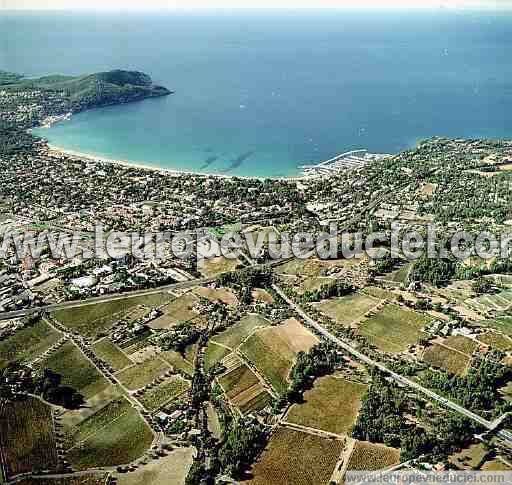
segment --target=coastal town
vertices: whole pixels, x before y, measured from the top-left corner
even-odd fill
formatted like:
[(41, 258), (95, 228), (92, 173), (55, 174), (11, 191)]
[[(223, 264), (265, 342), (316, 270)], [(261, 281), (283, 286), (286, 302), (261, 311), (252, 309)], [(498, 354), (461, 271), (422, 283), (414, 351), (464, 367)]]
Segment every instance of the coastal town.
[[(86, 484), (205, 484), (292, 485), (343, 484), (354, 473), (428, 472), (448, 470), (512, 472), (512, 261), (509, 253), (485, 258), (473, 253), (466, 258), (407, 258), (405, 251), (394, 252), (391, 240), (396, 233), (400, 248), (411, 231), (424, 236), (433, 226), (439, 236), (434, 249), (445, 248), (458, 231), (490, 234), (500, 238), (512, 231), (512, 141), (432, 138), (396, 155), (344, 154), (296, 179), (265, 179), (191, 174), (152, 169), (67, 153), (52, 147), (26, 130), (78, 111), (170, 93), (143, 74), (115, 71), (81, 78), (24, 81), (12, 73), (0, 75), (0, 235), (2, 239), (0, 266), (0, 483), (65, 485)], [(272, 250), (283, 246), (282, 234), (323, 234), (336, 224), (334, 258), (272, 256)], [(121, 235), (130, 233), (189, 237), (194, 250), (184, 257), (165, 239), (156, 257), (133, 254)], [(54, 258), (49, 242), (35, 254), (18, 254), (27, 233), (64, 243), (78, 236), (79, 256)], [(241, 235), (232, 258), (212, 250), (210, 241), (232, 233)], [(93, 251), (98, 225), (120, 252), (99, 254)], [(357, 247), (356, 240), (377, 232), (385, 236), (377, 247), (383, 257)], [(346, 258), (341, 233), (347, 236), (354, 255)], [(250, 248), (257, 239), (264, 241), (256, 256)], [(98, 78), (108, 89), (96, 90)], [(154, 242), (151, 238), (141, 246), (147, 250)]]

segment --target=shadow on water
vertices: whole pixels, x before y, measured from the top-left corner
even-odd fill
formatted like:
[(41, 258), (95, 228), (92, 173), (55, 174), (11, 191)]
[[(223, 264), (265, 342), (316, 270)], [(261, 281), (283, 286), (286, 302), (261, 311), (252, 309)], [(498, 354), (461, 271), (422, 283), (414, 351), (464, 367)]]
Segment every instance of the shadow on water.
[(230, 165), (224, 169), (221, 170), (221, 173), (227, 173), (239, 167), (250, 157), (256, 152), (252, 151), (249, 151), (242, 154), (232, 161)]
[(204, 170), (217, 160), (219, 158), (216, 156), (211, 156), (207, 158), (204, 163), (200, 168), (200, 170)]

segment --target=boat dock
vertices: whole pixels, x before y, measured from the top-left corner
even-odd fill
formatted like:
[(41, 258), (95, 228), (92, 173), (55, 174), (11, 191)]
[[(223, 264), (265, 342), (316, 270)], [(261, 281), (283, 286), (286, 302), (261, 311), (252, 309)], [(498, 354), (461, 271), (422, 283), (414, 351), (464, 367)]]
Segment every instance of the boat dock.
[(305, 165), (299, 166), (305, 176), (331, 175), (340, 171), (360, 168), (372, 161), (379, 160), (391, 156), (387, 154), (371, 154), (365, 149), (358, 149), (343, 153), (317, 164)]

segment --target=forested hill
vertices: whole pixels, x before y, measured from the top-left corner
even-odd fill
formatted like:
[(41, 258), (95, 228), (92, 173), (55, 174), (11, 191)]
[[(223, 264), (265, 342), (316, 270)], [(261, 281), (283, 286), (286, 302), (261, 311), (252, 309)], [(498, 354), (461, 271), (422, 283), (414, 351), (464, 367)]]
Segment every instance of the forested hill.
[(149, 76), (143, 72), (119, 70), (110, 71), (75, 77), (57, 75), (47, 76), (35, 79), (26, 79), (13, 73), (0, 72), (0, 86), (5, 90), (38, 90), (57, 93), (68, 101), (72, 111), (79, 111), (90, 108), (135, 101), (151, 97), (165, 96), (173, 93), (166, 88), (154, 84)]

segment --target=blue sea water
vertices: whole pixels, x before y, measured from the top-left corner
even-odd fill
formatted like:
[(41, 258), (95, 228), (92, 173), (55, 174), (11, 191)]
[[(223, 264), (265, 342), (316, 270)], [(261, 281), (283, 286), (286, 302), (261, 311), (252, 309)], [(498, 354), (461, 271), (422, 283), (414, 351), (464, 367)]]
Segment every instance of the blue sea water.
[(440, 10), (428, 12), (286, 11), (262, 11), (171, 13), (1, 13), (0, 18), (0, 68), (35, 76), (53, 73), (80, 74), (116, 68), (135, 69), (149, 73), (155, 81), (177, 92), (173, 96), (85, 112), (49, 129), (36, 131), (56, 145), (79, 151), (175, 169), (244, 175), (276, 176), (297, 174), (299, 164), (320, 161), (349, 149), (366, 148), (374, 152), (395, 152), (414, 145), (420, 139), (436, 135), (455, 137), (510, 137), (512, 133), (512, 16), (502, 12), (484, 13)]

